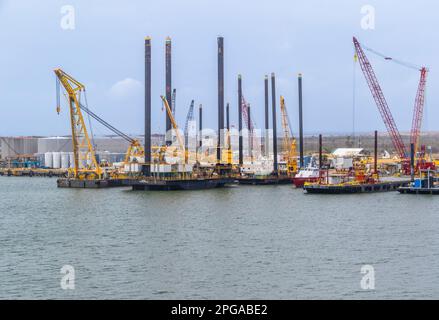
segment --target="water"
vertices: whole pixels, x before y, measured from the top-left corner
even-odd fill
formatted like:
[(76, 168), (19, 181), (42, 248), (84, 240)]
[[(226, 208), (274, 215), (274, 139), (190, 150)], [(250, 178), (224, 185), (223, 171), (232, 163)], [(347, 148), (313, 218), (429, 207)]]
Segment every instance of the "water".
[[(88, 298), (205, 299), (238, 299), (267, 298), (273, 299), (370, 298), (439, 298), (439, 197), (404, 195), (391, 193), (334, 196), (328, 195), (306, 195), (290, 186), (243, 186), (213, 190), (182, 192), (135, 192), (125, 189), (85, 190), (57, 189), (55, 179), (0, 177), (0, 298), (44, 298), (79, 299)], [(361, 268), (365, 263), (375, 268), (375, 290), (365, 291), (360, 288)], [(72, 265), (75, 269), (75, 290), (63, 290), (60, 285), (62, 265)]]

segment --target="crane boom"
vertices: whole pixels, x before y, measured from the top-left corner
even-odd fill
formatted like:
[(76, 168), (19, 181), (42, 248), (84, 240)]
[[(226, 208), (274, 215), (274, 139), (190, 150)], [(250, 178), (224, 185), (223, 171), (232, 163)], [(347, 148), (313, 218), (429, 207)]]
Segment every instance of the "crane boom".
[(194, 100), (192, 100), (186, 117), (185, 125), (184, 130), (185, 140), (185, 144), (186, 148), (188, 148), (189, 138), (189, 122), (194, 120), (194, 116), (193, 112), (194, 108)]
[(423, 111), (425, 100), (425, 90), (428, 70), (423, 66), (420, 71), (421, 75), (415, 100), (414, 112), (413, 115), (411, 132), (410, 139), (410, 143), (414, 143), (414, 147), (415, 155), (418, 150), (420, 134), (422, 122)]
[(185, 159), (187, 158), (185, 146), (184, 141), (181, 136), (179, 130), (178, 126), (174, 117), (172, 113), (172, 111), (168, 103), (166, 98), (163, 96), (161, 96), (161, 98), (163, 102), (166, 109), (166, 111), (171, 121), (172, 126), (176, 133), (176, 138), (177, 136), (178, 143), (185, 157)]
[(193, 109), (194, 111), (194, 100), (192, 100), (186, 117), (184, 132), (186, 136), (188, 133), (188, 126), (190, 121), (194, 120)]
[(246, 125), (248, 130), (253, 130), (254, 128), (254, 126), (253, 119), (250, 119), (250, 128), (248, 125), (249, 116), (248, 112), (249, 104), (245, 99), (246, 98), (242, 97), (242, 113), (244, 120), (244, 121)]
[(374, 99), (377, 106), (387, 129), (387, 130), (391, 137), (393, 145), (395, 149), (399, 156), (403, 159), (407, 157), (406, 150), (402, 138), (392, 115), (389, 107), (383, 93), (373, 69), (358, 40), (354, 36), (353, 40), (357, 56), (363, 73), (365, 77)]

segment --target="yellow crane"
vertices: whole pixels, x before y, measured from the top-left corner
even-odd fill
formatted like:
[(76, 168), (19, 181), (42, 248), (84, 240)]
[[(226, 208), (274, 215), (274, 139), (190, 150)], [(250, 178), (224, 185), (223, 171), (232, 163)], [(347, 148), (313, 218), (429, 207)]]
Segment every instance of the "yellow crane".
[(297, 164), (296, 141), (292, 134), (291, 126), (290, 125), (287, 111), (286, 108), (284, 96), (280, 96), (280, 102), (281, 116), (283, 132), (283, 149), (285, 153), (284, 155), (287, 165), (287, 174), (293, 174), (297, 173)]
[[(93, 147), (92, 146), (81, 110), (80, 103), (80, 94), (85, 91), (85, 86), (81, 83), (60, 69), (59, 68), (54, 70), (55, 73), (59, 81), (66, 91), (70, 112), (70, 116), (74, 161), (74, 165), (73, 169), (69, 171), (70, 175), (78, 179), (101, 179), (103, 174), (102, 168), (98, 165)], [(61, 111), (59, 95), (59, 86), (58, 84), (57, 98), (57, 113)]]

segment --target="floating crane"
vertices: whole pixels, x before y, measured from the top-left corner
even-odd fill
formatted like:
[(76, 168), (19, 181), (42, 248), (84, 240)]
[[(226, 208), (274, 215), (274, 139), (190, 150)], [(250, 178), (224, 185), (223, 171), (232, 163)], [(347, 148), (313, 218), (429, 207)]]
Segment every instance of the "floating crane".
[(92, 146), (81, 110), (80, 101), (81, 92), (85, 92), (85, 86), (60, 69), (55, 69), (54, 71), (57, 77), (57, 111), (59, 114), (61, 110), (60, 103), (60, 95), (59, 91), (60, 87), (59, 83), (61, 83), (67, 92), (70, 112), (70, 116), (72, 136), (72, 140), (74, 159), (74, 165), (72, 174), (75, 179), (102, 179), (103, 170), (98, 164), (96, 159), (95, 152)]
[(72, 139), (74, 159), (74, 166), (72, 174), (73, 178), (80, 179), (101, 179), (104, 172), (102, 168), (97, 162), (95, 152), (88, 134), (82, 112), (83, 110), (91, 117), (113, 132), (120, 137), (129, 142), (129, 146), (125, 156), (125, 164), (129, 163), (133, 160), (144, 156), (144, 150), (139, 141), (130, 137), (105, 121), (94, 113), (86, 106), (81, 103), (81, 93), (85, 93), (85, 86), (81, 83), (60, 69), (55, 69), (54, 71), (57, 77), (57, 111), (59, 114), (61, 110), (60, 103), (60, 82), (67, 92), (70, 110), (71, 125), (72, 131)]
[(285, 159), (287, 163), (287, 174), (293, 174), (297, 173), (297, 164), (296, 141), (292, 134), (291, 126), (290, 123), (285, 103), (284, 97), (280, 95), (280, 105), (282, 125), (283, 131), (283, 149), (285, 153)]
[(425, 92), (428, 70), (426, 67), (421, 67), (395, 59), (391, 57), (382, 54), (374, 50), (361, 45), (354, 36), (353, 40), (357, 56), (362, 70), (384, 122), (392, 140), (393, 145), (399, 156), (405, 165), (405, 171), (408, 171), (409, 158), (404, 144), (383, 94), (372, 67), (363, 50), (363, 48), (385, 59), (415, 70), (420, 71), (420, 79), (414, 105), (411, 131), (410, 134), (410, 143), (414, 145), (415, 156), (420, 149), (419, 144), (422, 121), (423, 112), (425, 101)]

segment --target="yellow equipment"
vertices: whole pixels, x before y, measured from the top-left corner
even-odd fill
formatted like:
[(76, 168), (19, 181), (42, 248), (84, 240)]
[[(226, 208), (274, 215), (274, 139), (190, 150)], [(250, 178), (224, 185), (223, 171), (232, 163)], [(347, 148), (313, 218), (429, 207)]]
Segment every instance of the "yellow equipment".
[(231, 137), (230, 130), (227, 130), (226, 138), (227, 142), (227, 147), (226, 151), (227, 159), (227, 163), (228, 165), (232, 165), (232, 154)]
[(160, 96), (163, 102), (167, 112), (168, 116), (170, 119), (171, 123), (176, 135), (179, 146), (184, 157), (184, 158), (183, 167), (185, 163), (187, 163), (188, 158), (188, 154), (186, 151), (184, 141), (180, 134), (178, 126), (174, 117), (171, 109), (165, 97), (161, 95), (162, 96)]
[(287, 165), (287, 174), (293, 174), (297, 173), (297, 164), (296, 141), (292, 134), (291, 126), (290, 125), (288, 115), (285, 104), (284, 96), (280, 96), (280, 102), (281, 116), (283, 131), (283, 149), (285, 153), (284, 155)]
[[(95, 153), (90, 140), (85, 124), (80, 105), (80, 93), (85, 91), (85, 86), (60, 69), (55, 69), (54, 71), (59, 81), (63, 86), (67, 93), (68, 97), (68, 102), (70, 110), (70, 116), (72, 136), (72, 140), (74, 159), (74, 168), (68, 171), (74, 178), (81, 179), (101, 179), (103, 174), (103, 169), (97, 164)], [(61, 111), (60, 102), (58, 93), (57, 110), (58, 114)]]

